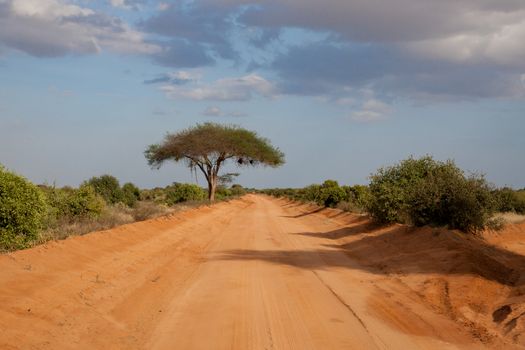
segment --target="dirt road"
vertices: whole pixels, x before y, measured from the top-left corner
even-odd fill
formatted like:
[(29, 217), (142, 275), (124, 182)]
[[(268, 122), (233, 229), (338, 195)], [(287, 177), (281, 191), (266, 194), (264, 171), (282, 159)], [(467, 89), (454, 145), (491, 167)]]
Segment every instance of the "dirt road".
[[(249, 195), (239, 200), (191, 210), (168, 217), (124, 226), (111, 230), (68, 239), (27, 250), (0, 256), (0, 349), (340, 349), (451, 349), (512, 348), (500, 340), (485, 341), (456, 320), (424, 303), (399, 275), (379, 272), (363, 264), (343, 250), (338, 238), (358, 233), (360, 217), (341, 219), (307, 211), (304, 207), (263, 196)], [(348, 231), (350, 221), (354, 222), (352, 231)]]

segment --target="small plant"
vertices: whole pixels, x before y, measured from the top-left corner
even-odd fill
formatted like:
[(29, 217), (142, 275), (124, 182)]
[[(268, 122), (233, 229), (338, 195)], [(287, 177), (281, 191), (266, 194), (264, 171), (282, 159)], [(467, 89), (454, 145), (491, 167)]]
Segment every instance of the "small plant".
[(42, 192), (39, 188), (23, 177), (11, 172), (0, 166), (0, 249), (9, 250), (23, 248), (38, 237), (39, 232), (42, 227), (47, 211), (47, 206), (45, 198)]

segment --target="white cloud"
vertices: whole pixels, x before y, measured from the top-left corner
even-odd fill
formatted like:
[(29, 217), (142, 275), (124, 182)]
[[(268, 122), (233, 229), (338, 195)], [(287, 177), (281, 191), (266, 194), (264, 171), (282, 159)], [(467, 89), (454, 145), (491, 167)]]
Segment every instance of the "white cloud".
[[(464, 32), (444, 37), (406, 43), (404, 46), (408, 49), (417, 54), (430, 58), (459, 63), (488, 63), (505, 66), (525, 67), (525, 19), (507, 24), (503, 23), (496, 29), (489, 33), (477, 32)], [(525, 10), (521, 14), (525, 17)]]
[(161, 90), (165, 92), (168, 97), (174, 99), (206, 100), (225, 101), (245, 101), (250, 100), (253, 96), (258, 95), (270, 98), (277, 95), (277, 90), (274, 84), (256, 74), (251, 74), (237, 78), (224, 78), (210, 83), (206, 83), (199, 81), (194, 83), (189, 86), (171, 85), (173, 84), (161, 86)]
[(247, 116), (247, 114), (242, 112), (235, 111), (231, 112), (227, 112), (223, 111), (220, 107), (216, 106), (208, 106), (203, 112), (202, 114), (206, 116), (215, 117), (232, 117), (236, 118), (243, 117)]
[(129, 27), (129, 25), (121, 20), (75, 4), (65, 0), (3, 0), (7, 12), (0, 16), (0, 40), (5, 46), (25, 52), (35, 56), (58, 56), (70, 53), (84, 54), (95, 53), (105, 50), (118, 53), (132, 53), (151, 54), (161, 50), (158, 46), (146, 42), (144, 34)]
[(160, 3), (159, 3), (157, 8), (158, 8), (159, 11), (164, 11), (169, 9), (170, 8), (170, 4), (162, 2)]
[(203, 113), (203, 115), (208, 116), (221, 116), (225, 114), (223, 112), (220, 108), (216, 106), (208, 106)]
[(351, 117), (354, 121), (363, 122), (372, 122), (382, 120), (386, 118), (391, 111), (391, 107), (383, 102), (374, 98), (370, 98), (364, 102), (359, 110), (352, 113)]
[(11, 7), (14, 14), (19, 16), (34, 17), (38, 17), (46, 19), (63, 17), (78, 16), (86, 16), (94, 14), (94, 11), (90, 9), (84, 8), (71, 4), (63, 3), (57, 0), (12, 0)]
[(110, 4), (114, 7), (126, 9), (130, 9), (132, 7), (128, 5), (125, 0), (110, 0)]

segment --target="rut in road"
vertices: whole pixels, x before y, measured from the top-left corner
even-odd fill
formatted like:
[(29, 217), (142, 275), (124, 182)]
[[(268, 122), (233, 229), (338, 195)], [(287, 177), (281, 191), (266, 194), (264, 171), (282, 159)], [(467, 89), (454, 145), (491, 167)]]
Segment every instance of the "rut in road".
[(7, 349), (369, 349), (478, 349), (486, 346), (508, 348), (515, 345), (497, 340), (487, 343), (475, 337), (460, 324), (424, 304), (397, 277), (372, 273), (335, 244), (334, 238), (322, 235), (345, 227), (338, 220), (314, 214), (309, 215), (299, 206), (260, 195), (248, 195), (238, 200), (190, 210), (168, 217), (124, 226), (0, 256), (0, 348)]

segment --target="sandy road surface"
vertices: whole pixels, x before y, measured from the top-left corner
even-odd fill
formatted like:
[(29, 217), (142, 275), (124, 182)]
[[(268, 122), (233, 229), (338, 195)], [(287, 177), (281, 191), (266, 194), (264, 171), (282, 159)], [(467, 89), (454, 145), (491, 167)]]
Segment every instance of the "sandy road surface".
[[(263, 196), (247, 195), (243, 199), (180, 213), (168, 218), (162, 218), (52, 243), (32, 249), (0, 256), (0, 349), (332, 349), (478, 349), (486, 346), (456, 322), (418, 302), (397, 277), (371, 272), (339, 248), (332, 234), (342, 227), (340, 222), (314, 213), (306, 215), (302, 208)], [(504, 344), (492, 343), (490, 347), (510, 348)]]

